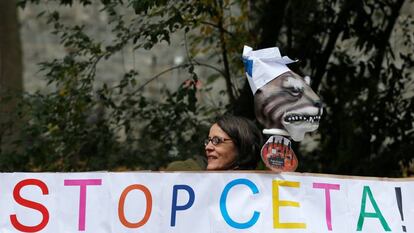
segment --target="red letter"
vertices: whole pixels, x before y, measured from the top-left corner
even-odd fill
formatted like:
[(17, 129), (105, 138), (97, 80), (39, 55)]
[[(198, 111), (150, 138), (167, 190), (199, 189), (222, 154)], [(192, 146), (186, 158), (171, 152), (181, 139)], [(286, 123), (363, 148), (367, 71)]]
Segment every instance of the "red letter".
[(16, 202), (21, 205), (33, 209), (38, 210), (43, 216), (42, 222), (37, 225), (33, 226), (27, 226), (20, 223), (17, 219), (16, 214), (10, 215), (10, 219), (13, 226), (18, 230), (22, 232), (37, 232), (43, 229), (47, 224), (49, 220), (49, 213), (45, 206), (35, 202), (25, 199), (20, 196), (20, 190), (25, 186), (30, 185), (34, 185), (39, 187), (44, 195), (48, 195), (48, 189), (45, 183), (40, 180), (36, 179), (26, 179), (19, 182), (15, 187), (13, 191), (13, 196)]
[(81, 179), (79, 180), (64, 180), (64, 185), (67, 186), (80, 186), (80, 194), (79, 209), (78, 230), (80, 231), (84, 231), (85, 229), (86, 209), (86, 194), (87, 188), (86, 190), (87, 185), (101, 185), (102, 181), (101, 179)]

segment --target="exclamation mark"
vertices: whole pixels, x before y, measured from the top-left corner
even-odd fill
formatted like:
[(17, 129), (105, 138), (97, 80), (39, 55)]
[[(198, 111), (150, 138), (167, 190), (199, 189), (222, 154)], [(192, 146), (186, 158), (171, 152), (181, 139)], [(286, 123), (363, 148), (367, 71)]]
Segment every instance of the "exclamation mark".
[[(401, 189), (400, 187), (396, 187), (395, 190), (396, 195), (397, 203), (399, 210), (402, 221), (404, 221), (404, 217), (402, 205), (402, 198)], [(403, 232), (406, 232), (406, 226), (402, 225), (402, 228)]]

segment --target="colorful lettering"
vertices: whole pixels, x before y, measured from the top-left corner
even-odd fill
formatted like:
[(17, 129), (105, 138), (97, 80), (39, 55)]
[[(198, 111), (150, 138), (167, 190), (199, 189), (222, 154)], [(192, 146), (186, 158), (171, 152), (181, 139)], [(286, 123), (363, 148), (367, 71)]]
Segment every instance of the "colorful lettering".
[[(134, 184), (129, 186), (122, 192), (119, 200), (118, 209), (118, 215), (120, 220), (123, 225), (129, 228), (138, 228), (144, 225), (148, 220), (151, 214), (152, 208), (152, 197), (150, 192), (148, 188), (142, 185), (138, 184)], [(136, 223), (132, 223), (127, 220), (124, 213), (124, 206), (126, 197), (131, 190), (139, 190), (143, 192), (145, 196), (146, 200), (146, 209), (145, 214), (142, 220), (141, 220)]]
[(294, 207), (300, 207), (300, 203), (298, 202), (291, 201), (287, 200), (279, 200), (279, 186), (295, 188), (299, 188), (300, 187), (300, 183), (299, 182), (289, 181), (278, 180), (274, 180), (272, 181), (273, 203), (273, 227), (275, 228), (288, 229), (306, 229), (306, 224), (304, 223), (289, 222), (287, 223), (281, 223), (279, 213), (280, 207), (285, 207), (289, 206)]
[[(176, 220), (176, 211), (180, 210), (185, 210), (189, 208), (193, 205), (195, 197), (194, 191), (190, 186), (186, 185), (174, 185), (173, 188), (172, 208), (171, 211), (171, 220), (170, 224), (171, 226), (175, 226)], [(177, 200), (178, 190), (186, 190), (189, 195), (189, 199), (187, 203), (181, 206), (177, 206)]]
[(67, 186), (80, 186), (79, 210), (78, 226), (78, 230), (81, 231), (85, 231), (86, 207), (86, 198), (87, 186), (90, 185), (101, 185), (103, 180), (99, 179), (74, 179), (72, 180), (64, 180), (64, 185)]
[(241, 223), (237, 222), (230, 218), (226, 206), (226, 201), (229, 190), (233, 187), (237, 185), (245, 185), (249, 187), (253, 193), (254, 194), (260, 193), (256, 185), (251, 181), (247, 179), (236, 179), (227, 184), (224, 189), (221, 196), (220, 201), (220, 210), (222, 215), (224, 219), (231, 227), (239, 229), (244, 229), (249, 228), (254, 225), (257, 221), (260, 215), (260, 212), (254, 211), (252, 218), (248, 221), (244, 223)]
[(324, 189), (325, 191), (325, 215), (326, 219), (327, 227), (329, 231), (332, 231), (331, 214), (331, 205), (330, 190), (338, 190), (340, 189), (340, 185), (338, 184), (320, 183), (313, 183), (313, 188)]
[(13, 226), (18, 230), (22, 232), (36, 232), (40, 231), (48, 224), (49, 218), (49, 213), (46, 207), (36, 202), (25, 199), (20, 196), (20, 192), (22, 188), (29, 185), (33, 185), (38, 186), (41, 190), (43, 195), (48, 195), (49, 191), (47, 185), (43, 181), (36, 179), (26, 179), (19, 182), (15, 187), (13, 191), (13, 196), (16, 202), (21, 205), (39, 211), (43, 216), (42, 220), (38, 225), (32, 226), (27, 226), (20, 223), (17, 218), (16, 214), (10, 215), (10, 219)]
[[(360, 213), (357, 225), (357, 231), (362, 231), (363, 224), (365, 218), (377, 218), (379, 219), (381, 224), (385, 231), (391, 231), (391, 230), (385, 219), (380, 211), (376, 202), (369, 187), (370, 186), (364, 186), (362, 196)], [(366, 203), (366, 199), (367, 195), (375, 211), (374, 213), (369, 213), (365, 212)]]

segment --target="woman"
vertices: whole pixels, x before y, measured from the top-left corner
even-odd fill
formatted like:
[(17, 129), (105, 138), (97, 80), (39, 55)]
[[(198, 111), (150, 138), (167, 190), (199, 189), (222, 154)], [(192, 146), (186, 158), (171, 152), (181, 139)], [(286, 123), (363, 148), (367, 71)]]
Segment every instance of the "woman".
[(245, 118), (227, 115), (225, 115), (217, 120), (211, 127), (208, 138), (204, 142), (207, 161), (207, 170), (242, 170), (255, 169), (260, 156), (260, 151), (262, 143), (262, 136), (260, 131), (253, 122)]

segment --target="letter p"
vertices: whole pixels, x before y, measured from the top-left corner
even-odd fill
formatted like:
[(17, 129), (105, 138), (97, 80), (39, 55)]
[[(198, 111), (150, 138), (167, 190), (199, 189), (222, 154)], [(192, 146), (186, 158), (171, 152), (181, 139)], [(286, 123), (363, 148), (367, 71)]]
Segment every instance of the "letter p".
[[(172, 208), (171, 211), (171, 221), (170, 225), (173, 226), (175, 226), (176, 220), (176, 212), (179, 211), (188, 209), (193, 205), (195, 197), (194, 191), (190, 186), (186, 185), (174, 185), (173, 188)], [(187, 203), (183, 205), (179, 206), (177, 204), (177, 200), (178, 190), (186, 190), (189, 195), (189, 199)]]

